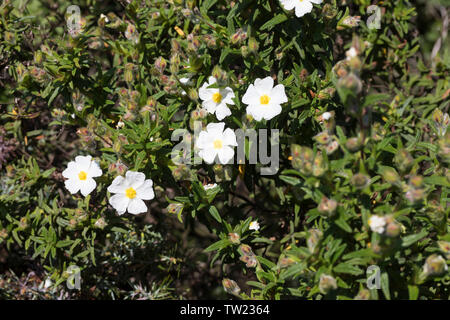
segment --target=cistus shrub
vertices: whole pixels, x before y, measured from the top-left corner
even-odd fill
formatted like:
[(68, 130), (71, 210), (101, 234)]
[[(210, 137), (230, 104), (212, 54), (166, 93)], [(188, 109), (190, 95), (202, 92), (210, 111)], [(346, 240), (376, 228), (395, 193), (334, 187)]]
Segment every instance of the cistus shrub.
[(359, 299), (450, 299), (449, 189), (450, 183), (449, 80), (448, 2), (444, 1), (292, 0), (125, 0), (117, 1), (3, 0), (0, 6), (0, 297), (8, 299)]

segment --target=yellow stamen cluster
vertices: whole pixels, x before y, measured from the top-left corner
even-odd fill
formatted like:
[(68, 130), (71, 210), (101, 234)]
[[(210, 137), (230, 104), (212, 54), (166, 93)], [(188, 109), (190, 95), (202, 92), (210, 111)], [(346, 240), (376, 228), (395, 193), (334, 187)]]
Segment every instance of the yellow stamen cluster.
[(129, 197), (127, 198), (132, 199), (136, 197), (136, 191), (131, 187), (127, 189), (126, 189), (125, 193), (126, 197)]

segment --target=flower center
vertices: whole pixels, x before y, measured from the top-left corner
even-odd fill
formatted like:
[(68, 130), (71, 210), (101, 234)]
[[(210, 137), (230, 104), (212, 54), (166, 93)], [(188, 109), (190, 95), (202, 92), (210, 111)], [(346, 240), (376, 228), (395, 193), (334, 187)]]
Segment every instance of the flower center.
[(214, 141), (213, 144), (214, 148), (217, 149), (222, 149), (223, 145), (222, 140), (218, 139)]
[(78, 175), (79, 179), (84, 181), (85, 180), (87, 179), (87, 173), (84, 171), (80, 171)]
[(220, 103), (222, 99), (222, 95), (218, 92), (217, 92), (213, 94), (212, 99), (215, 103)]
[(260, 103), (263, 105), (267, 105), (269, 103), (270, 99), (271, 98), (267, 95), (262, 95), (260, 98)]
[(129, 197), (127, 198), (132, 199), (136, 197), (136, 191), (131, 187), (127, 189), (126, 189), (125, 193), (126, 197)]

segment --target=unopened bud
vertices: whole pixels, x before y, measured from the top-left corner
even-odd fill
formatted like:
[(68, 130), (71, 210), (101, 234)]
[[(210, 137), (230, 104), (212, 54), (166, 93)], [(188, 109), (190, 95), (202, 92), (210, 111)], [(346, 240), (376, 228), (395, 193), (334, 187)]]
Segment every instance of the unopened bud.
[(360, 173), (358, 173), (352, 176), (351, 181), (352, 185), (358, 189), (362, 189), (368, 186), (370, 181), (370, 179), (367, 175)]
[(228, 236), (229, 240), (234, 244), (239, 244), (240, 242), (240, 236), (236, 233), (229, 233)]
[(225, 291), (228, 293), (236, 296), (239, 295), (239, 294), (241, 290), (235, 281), (230, 279), (224, 278), (222, 281), (223, 286)]
[(307, 242), (307, 246), (311, 254), (316, 254), (318, 251), (318, 246), (322, 238), (323, 234), (319, 229), (310, 229), (308, 232)]
[(183, 205), (182, 203), (170, 203), (167, 207), (167, 209), (168, 213), (177, 215), (182, 211), (184, 206)]
[(359, 151), (362, 147), (363, 145), (360, 137), (355, 137), (348, 139), (346, 143), (346, 148), (351, 152), (355, 152)]
[(441, 275), (447, 271), (448, 267), (445, 260), (441, 255), (433, 254), (427, 258), (423, 267), (423, 272), (425, 276), (437, 276)]
[(103, 217), (100, 218), (96, 221), (94, 225), (95, 227), (103, 230), (107, 225), (107, 223)]
[(250, 37), (248, 41), (248, 47), (249, 51), (253, 53), (257, 53), (259, 48), (259, 46), (258, 42), (254, 37)]
[(414, 161), (412, 157), (409, 152), (404, 149), (402, 149), (397, 152), (397, 154), (394, 158), (394, 162), (396, 163), (397, 167), (401, 172), (405, 172), (409, 170), (412, 166)]
[(323, 197), (318, 207), (318, 212), (327, 217), (331, 217), (335, 214), (338, 204), (335, 200), (331, 199), (326, 198), (328, 197)]
[(319, 291), (323, 294), (328, 294), (330, 291), (338, 289), (337, 288), (337, 283), (334, 277), (322, 273), (320, 277), (319, 284)]

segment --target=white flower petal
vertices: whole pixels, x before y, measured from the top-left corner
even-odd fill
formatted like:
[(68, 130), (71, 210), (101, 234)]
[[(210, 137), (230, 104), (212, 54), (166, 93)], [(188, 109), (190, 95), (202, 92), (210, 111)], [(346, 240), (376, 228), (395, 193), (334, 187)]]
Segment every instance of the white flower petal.
[(116, 211), (117, 209), (118, 214), (120, 215), (125, 213), (127, 209), (128, 205), (130, 201), (124, 194), (117, 194), (115, 195), (114, 195), (109, 198), (109, 202)]
[(75, 157), (75, 161), (79, 167), (80, 171), (81, 170), (87, 171), (89, 168), (91, 164), (92, 157), (89, 155), (87, 156), (79, 156)]
[(217, 81), (215, 77), (211, 76), (208, 78), (209, 86), (216, 83)]
[(128, 212), (131, 214), (141, 214), (139, 213), (147, 212), (147, 207), (144, 202), (144, 201), (138, 198), (133, 198), (135, 199), (131, 199), (128, 205)]
[(77, 193), (80, 189), (81, 185), (80, 186), (79, 180), (75, 179), (69, 179), (65, 181), (65, 186), (69, 191), (72, 195), (73, 194)]
[(229, 128), (228, 128), (224, 131), (223, 136), (223, 141), (225, 145), (237, 146), (238, 145), (237, 143), (236, 136), (233, 130)]
[(94, 177), (98, 177), (102, 175), (102, 171), (98, 163), (92, 160), (89, 168), (87, 172), (88, 176), (93, 178)]
[(253, 84), (250, 84), (246, 92), (242, 98), (242, 101), (243, 103), (248, 105), (255, 104), (259, 103), (260, 98), (260, 94), (259, 93), (256, 89)]
[(234, 156), (234, 151), (231, 147), (227, 146), (224, 146), (223, 148), (218, 151), (218, 157), (221, 164), (226, 164), (232, 160)]
[(300, 3), (295, 7), (295, 13), (297, 17), (301, 17), (305, 15), (306, 14), (311, 12), (313, 7), (310, 1), (303, 1), (302, 2), (298, 2)]
[(262, 113), (257, 110), (262, 107), (259, 105), (251, 104), (253, 105), (249, 105), (246, 109), (247, 114), (251, 115), (256, 121), (261, 121), (262, 119)]
[(226, 117), (232, 114), (230, 109), (226, 106), (227, 105), (223, 103), (219, 104), (219, 105), (216, 110), (216, 116), (219, 121), (224, 119)]
[(217, 154), (217, 151), (213, 148), (207, 148), (200, 150), (198, 154), (206, 163), (211, 164), (213, 163), (215, 158)]
[(208, 84), (206, 83), (205, 82), (199, 90), (199, 96), (201, 100), (210, 100), (212, 95), (209, 89), (207, 89)]
[(141, 199), (144, 200), (149, 200), (153, 199), (155, 195), (152, 186), (153, 186), (153, 182), (151, 179), (147, 179), (140, 187), (136, 189), (136, 197)]
[(315, 4), (320, 4), (324, 1), (322, 0), (308, 0), (311, 2)]
[(207, 100), (202, 102), (202, 107), (208, 111), (209, 113), (214, 114), (216, 111), (217, 105), (214, 101), (210, 100)]
[(62, 173), (63, 177), (71, 179), (73, 178), (73, 179), (77, 178), (77, 176), (80, 170), (79, 171), (78, 166), (75, 161), (70, 161), (72, 162), (69, 162), (67, 167)]
[(81, 193), (83, 196), (87, 196), (89, 194), (95, 189), (97, 184), (96, 184), (95, 180), (91, 178), (87, 178), (86, 180), (81, 183), (81, 187), (80, 189)]
[(295, 6), (295, 2), (299, 1), (297, 0), (280, 0), (280, 2), (285, 9), (288, 10), (292, 10)]
[(125, 191), (128, 186), (128, 185), (125, 178), (121, 176), (117, 176), (113, 181), (109, 187), (106, 189), (111, 193), (118, 193), (125, 194)]
[(269, 76), (263, 79), (259, 79), (259, 78), (255, 80), (255, 84), (254, 84), (257, 90), (260, 94), (269, 94), (271, 91), (273, 87), (274, 83), (274, 81), (272, 77)]
[(144, 183), (145, 179), (145, 174), (140, 172), (131, 171), (127, 171), (126, 174), (126, 179), (129, 186), (135, 189), (135, 190), (141, 186)]
[(270, 120), (281, 113), (282, 109), (282, 107), (278, 104), (271, 104), (270, 106), (265, 109), (262, 115), (264, 119), (269, 120)]
[(270, 95), (271, 101), (269, 102), (279, 104), (288, 102), (288, 99), (285, 93), (285, 88), (283, 84), (279, 84), (273, 88)]
[(207, 128), (208, 133), (212, 135), (217, 134), (221, 136), (224, 129), (225, 123), (221, 122), (219, 123), (210, 123), (208, 124), (206, 130)]

